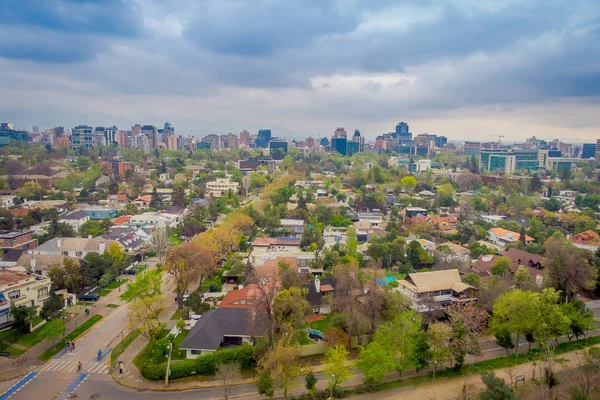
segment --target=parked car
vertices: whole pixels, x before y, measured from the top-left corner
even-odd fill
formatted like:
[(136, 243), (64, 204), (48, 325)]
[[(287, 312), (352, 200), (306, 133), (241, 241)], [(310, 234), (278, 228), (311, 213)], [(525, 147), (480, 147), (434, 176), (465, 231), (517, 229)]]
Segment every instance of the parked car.
[(89, 292), (80, 297), (79, 300), (82, 301), (94, 302), (99, 300), (100, 298), (100, 297), (97, 293), (93, 292)]
[(130, 268), (132, 269), (126, 270), (125, 269), (124, 274), (127, 275), (136, 275), (140, 272), (139, 270), (135, 268)]

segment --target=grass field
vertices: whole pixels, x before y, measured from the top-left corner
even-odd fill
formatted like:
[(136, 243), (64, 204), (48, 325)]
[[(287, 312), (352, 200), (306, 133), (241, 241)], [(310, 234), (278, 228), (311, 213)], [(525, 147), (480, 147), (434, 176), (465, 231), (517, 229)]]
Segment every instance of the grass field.
[(328, 314), (324, 319), (312, 322), (308, 324), (310, 328), (321, 331), (323, 334), (330, 327), (332, 326), (332, 317), (336, 314)]
[(120, 286), (128, 281), (127, 279), (120, 279), (112, 282), (106, 286), (106, 289), (116, 289)]
[(103, 297), (108, 295), (111, 291), (110, 289), (99, 289), (101, 290), (97, 290), (99, 291), (97, 292), (99, 296)]
[(186, 351), (184, 350), (179, 350), (179, 347), (183, 341), (188, 335), (190, 331), (188, 330), (183, 330), (175, 339), (173, 342), (173, 348), (171, 358), (174, 360), (184, 360), (186, 357)]
[(111, 303), (106, 306), (109, 308), (118, 308), (119, 306), (115, 304)]
[(140, 333), (139, 331), (135, 331), (130, 333), (112, 350), (111, 355), (111, 365), (114, 367), (119, 357), (139, 335)]

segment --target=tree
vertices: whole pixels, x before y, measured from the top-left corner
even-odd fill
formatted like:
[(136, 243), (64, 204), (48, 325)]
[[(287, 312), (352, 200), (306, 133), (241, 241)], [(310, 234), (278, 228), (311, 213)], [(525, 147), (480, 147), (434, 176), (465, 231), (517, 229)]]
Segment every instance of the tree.
[(259, 374), (256, 384), (259, 394), (269, 397), (274, 397), (274, 384), (273, 379), (269, 370), (266, 370)]
[(386, 373), (394, 369), (395, 364), (394, 360), (389, 351), (385, 348), (383, 344), (376, 341), (373, 341), (365, 347), (361, 347), (357, 365), (363, 372), (365, 384), (370, 384), (378, 382), (384, 378)]
[(76, 287), (78, 287), (82, 277), (79, 263), (72, 259), (64, 257), (62, 265), (57, 264), (50, 267), (49, 272), (49, 276), (55, 285), (59, 288), (65, 288), (69, 289), (71, 293), (76, 293)]
[(412, 362), (417, 372), (425, 368), (429, 365), (431, 358), (431, 353), (429, 344), (427, 338), (427, 334), (421, 330), (415, 339), (415, 345), (412, 359), (413, 358)]
[(171, 247), (167, 250), (165, 258), (166, 266), (166, 272), (173, 276), (175, 283), (175, 292), (177, 297), (178, 307), (180, 311), (183, 309), (183, 296), (187, 291), (190, 285), (200, 276), (200, 286), (205, 276), (215, 269), (215, 264), (214, 257), (212, 252), (192, 242), (186, 242), (178, 246)]
[(437, 323), (431, 324), (427, 332), (427, 337), (430, 349), (431, 359), (434, 365), (434, 372), (437, 368), (438, 363), (442, 363), (448, 360), (452, 354), (450, 348), (450, 341), (452, 337), (452, 329), (450, 325), (446, 323), (438, 322)]
[(216, 366), (216, 372), (215, 376), (216, 380), (221, 383), (221, 391), (223, 400), (228, 400), (232, 394), (234, 387), (233, 385), (236, 378), (239, 377), (240, 371), (240, 365), (236, 363), (221, 363)]
[(296, 330), (305, 324), (308, 316), (312, 313), (312, 309), (306, 299), (307, 290), (296, 287), (290, 287), (289, 289), (285, 289), (280, 292), (275, 299), (273, 306), (273, 311), (275, 315), (275, 319), (279, 325), (285, 324), (289, 324)]
[(520, 265), (514, 275), (514, 279), (516, 283), (520, 285), (520, 286), (528, 284), (533, 282), (533, 278), (529, 273), (528, 269), (524, 266)]
[(416, 186), (417, 182), (416, 183), (416, 178), (413, 176), (407, 176), (403, 178), (402, 178), (400, 182), (402, 187), (408, 192), (412, 192)]
[(149, 250), (153, 252), (158, 256), (160, 265), (163, 265), (164, 256), (166, 251), (170, 244), (170, 240), (166, 229), (156, 229), (152, 234), (150, 239), (148, 243)]
[(130, 303), (128, 312), (129, 320), (129, 327), (131, 331), (139, 330), (141, 334), (147, 338), (152, 339), (158, 338), (161, 334), (164, 324), (159, 321), (159, 317), (165, 308), (166, 298), (161, 295), (154, 295), (154, 296), (138, 299)]
[(546, 243), (546, 255), (550, 263), (547, 268), (548, 284), (562, 291), (566, 295), (570, 296), (581, 290), (589, 290), (594, 288), (598, 276), (597, 272), (593, 267), (593, 256), (589, 251), (575, 247), (571, 244), (561, 235), (553, 235)]
[(568, 335), (569, 339), (582, 337), (587, 335), (587, 332), (595, 328), (594, 324), (595, 320), (594, 314), (586, 306), (584, 302), (576, 298), (571, 300), (566, 304), (562, 304), (561, 306), (563, 314), (569, 319), (569, 331)]
[(416, 267), (425, 267), (431, 265), (435, 261), (434, 257), (430, 255), (424, 250), (419, 242), (414, 240), (409, 243), (406, 256), (408, 261), (412, 265)]
[(172, 195), (172, 203), (173, 205), (178, 207), (183, 208), (185, 207), (185, 191), (184, 187), (180, 184), (176, 185), (174, 185)]
[(122, 299), (126, 301), (132, 301), (156, 296), (161, 294), (161, 278), (162, 272), (159, 270), (148, 270), (141, 274), (137, 274), (134, 281), (129, 281), (126, 290), (121, 296)]
[(29, 329), (30, 325), (30, 320), (35, 316), (36, 312), (35, 308), (31, 307), (23, 306), (15, 306), (12, 302), (9, 309), (9, 312), (13, 323), (12, 328), (15, 333), (15, 340), (18, 333), (27, 333)]
[(452, 325), (452, 335), (449, 346), (453, 357), (454, 361), (456, 367), (461, 368), (468, 352), (468, 338), (465, 326), (462, 320), (456, 320)]
[(506, 276), (508, 275), (510, 271), (510, 267), (512, 263), (510, 259), (505, 256), (501, 256), (503, 257), (498, 257), (493, 263), (490, 270), (493, 275), (502, 276)]
[(158, 195), (156, 186), (154, 186), (153, 189), (151, 196), (151, 200), (149, 204), (149, 207), (154, 209), (158, 209), (162, 207), (162, 200), (159, 195)]
[(317, 377), (316, 377), (312, 371), (310, 373), (305, 376), (305, 387), (313, 398), (314, 400), (316, 389), (316, 385), (318, 381)]
[(252, 172), (250, 175), (250, 189), (254, 190), (258, 190), (264, 187), (268, 184), (268, 179), (266, 175), (258, 172)]
[(487, 311), (478, 307), (470, 301), (469, 303), (457, 303), (446, 308), (446, 313), (449, 317), (453, 330), (452, 350), (458, 365), (460, 365), (459, 360), (456, 356), (463, 353), (476, 356), (480, 355), (481, 351), (479, 345), (479, 336), (483, 333), (487, 326), (487, 319), (488, 315)]
[(54, 291), (50, 290), (49, 296), (44, 303), (40, 311), (40, 316), (45, 320), (50, 320), (56, 313), (64, 308), (64, 303)]
[(342, 345), (338, 345), (329, 348), (325, 354), (325, 358), (327, 363), (324, 368), (324, 372), (329, 381), (329, 387), (331, 391), (335, 390), (340, 384), (349, 379), (352, 375), (346, 363), (349, 353), (347, 349)]
[(298, 385), (297, 378), (301, 373), (301, 367), (299, 361), (299, 349), (298, 345), (292, 345), (282, 338), (271, 348), (267, 352), (258, 362), (259, 370), (263, 373), (268, 370), (272, 378), (282, 388), (284, 397), (286, 399), (290, 389)]
[(554, 197), (552, 197), (544, 203), (544, 207), (549, 211), (554, 212), (558, 212), (561, 208), (561, 204), (559, 200)]
[(590, 347), (592, 348), (585, 349), (579, 354), (577, 355), (578, 365), (579, 363), (578, 371), (579, 373), (575, 374), (575, 378), (579, 384), (582, 391), (588, 399), (593, 388), (600, 378), (600, 348), (596, 347)]
[(105, 257), (111, 261), (115, 270), (120, 271), (124, 266), (125, 258), (125, 254), (122, 249), (117, 242), (112, 242), (106, 252)]
[(481, 284), (481, 278), (476, 274), (472, 272), (467, 273), (462, 279), (463, 282), (468, 284), (476, 288), (479, 288)]
[(518, 341), (520, 337), (526, 333), (533, 331), (534, 327), (538, 321), (535, 320), (536, 312), (534, 305), (535, 297), (531, 291), (525, 291), (518, 289), (514, 289), (498, 297), (493, 307), (493, 316), (490, 325), (492, 331), (496, 338), (503, 335), (507, 331), (514, 334), (517, 340), (517, 344), (515, 352), (518, 352)]
[(55, 348), (56, 341), (60, 338), (63, 333), (65, 329), (64, 323), (62, 319), (54, 319), (46, 323), (44, 330), (46, 337), (54, 350)]
[(502, 378), (496, 377), (495, 372), (491, 372), (482, 375), (482, 382), (486, 385), (486, 389), (481, 392), (479, 398), (482, 400), (516, 400), (511, 388), (505, 384), (505, 382)]

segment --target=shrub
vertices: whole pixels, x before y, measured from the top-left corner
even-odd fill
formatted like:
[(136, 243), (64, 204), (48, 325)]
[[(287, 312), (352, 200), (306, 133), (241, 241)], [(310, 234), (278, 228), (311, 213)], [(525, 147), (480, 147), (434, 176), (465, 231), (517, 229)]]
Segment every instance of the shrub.
[(209, 290), (209, 292), (214, 292), (212, 293), (221, 292), (222, 288), (221, 284), (217, 283), (218, 282), (214, 282), (210, 285)]
[[(201, 375), (214, 375), (218, 364), (238, 363), (243, 370), (255, 367), (255, 360), (253, 354), (253, 350), (251, 346), (245, 345), (230, 349), (219, 350), (215, 352), (200, 356), (195, 359), (190, 359), (171, 364), (171, 379), (181, 378), (196, 374)], [(145, 379), (156, 380), (164, 379), (166, 371), (166, 362), (158, 363), (144, 362), (141, 372)], [(148, 357), (146, 361), (152, 361)], [(151, 344), (148, 350), (152, 348)], [(156, 345), (160, 348), (160, 344)]]

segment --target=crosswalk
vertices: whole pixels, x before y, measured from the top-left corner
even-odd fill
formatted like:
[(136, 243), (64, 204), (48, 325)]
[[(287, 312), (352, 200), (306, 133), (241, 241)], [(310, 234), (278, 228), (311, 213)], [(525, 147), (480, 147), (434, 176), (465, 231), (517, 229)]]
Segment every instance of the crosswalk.
[[(51, 360), (39, 369), (40, 372), (66, 372), (73, 373), (78, 372), (77, 369), (79, 360), (71, 358)], [(80, 372), (83, 372), (89, 374), (109, 374), (110, 370), (106, 362), (82, 362), (82, 367)]]

